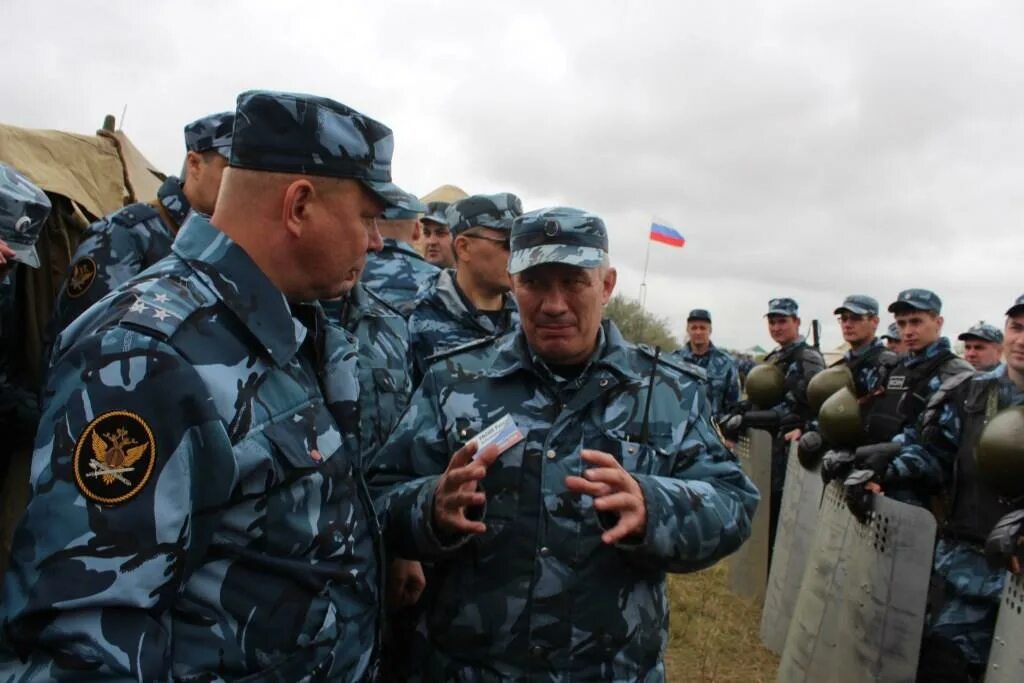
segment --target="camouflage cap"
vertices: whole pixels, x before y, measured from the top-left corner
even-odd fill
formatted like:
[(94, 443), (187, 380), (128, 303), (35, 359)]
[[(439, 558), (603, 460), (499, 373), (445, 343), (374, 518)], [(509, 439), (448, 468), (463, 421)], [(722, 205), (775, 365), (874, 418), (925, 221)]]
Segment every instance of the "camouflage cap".
[(774, 298), (769, 301), (769, 311), (764, 315), (769, 316), (774, 315), (791, 316), (795, 317), (799, 315), (797, 302), (791, 298)]
[(215, 151), (228, 160), (231, 158), (232, 140), (235, 116), (234, 112), (215, 113), (196, 120), (186, 125), (184, 131), (186, 150), (199, 153), (211, 150)]
[(689, 312), (687, 318), (687, 322), (694, 320), (702, 320), (711, 323), (711, 316), (708, 310), (704, 309), (694, 309)]
[(910, 289), (901, 291), (896, 301), (889, 305), (888, 311), (896, 313), (905, 312), (911, 310), (931, 311), (937, 314), (941, 312), (942, 303), (940, 298), (934, 292), (924, 289)]
[(421, 221), (434, 223), (447, 226), (446, 210), (450, 204), (442, 201), (434, 201), (428, 203), (426, 212)]
[(834, 310), (834, 314), (839, 314), (845, 311), (861, 316), (870, 315), (877, 315), (879, 310), (879, 302), (871, 296), (854, 294), (847, 296), (841, 306)]
[(43, 225), (48, 218), (51, 208), (51, 202), (43, 191), (21, 174), (6, 164), (0, 163), (0, 237), (15, 253), (14, 260), (34, 268), (39, 268), (40, 264), (35, 245)]
[(579, 209), (564, 207), (554, 207), (533, 211), (522, 215), (513, 222), (511, 237), (511, 254), (508, 273), (515, 274), (534, 266), (546, 263), (560, 263), (586, 268), (596, 268), (605, 262), (608, 251), (608, 236), (604, 221), (596, 215)]
[(888, 327), (886, 333), (880, 336), (883, 339), (890, 339), (894, 341), (901, 341), (901, 335), (897, 323), (891, 323)]
[(1006, 312), (1006, 316), (1014, 316), (1019, 314), (1024, 311), (1024, 294), (1021, 294), (1015, 301), (1014, 305), (1009, 308)]
[(387, 207), (382, 214), (383, 219), (388, 220), (404, 220), (415, 219), (428, 208), (415, 196), (398, 189), (406, 195), (403, 205), (392, 205)]
[(1002, 331), (993, 325), (984, 322), (980, 322), (972, 326), (966, 331), (958, 336), (959, 340), (977, 339), (983, 341), (991, 342), (1001, 344), (1004, 340)]
[(452, 232), (456, 234), (477, 226), (500, 230), (510, 230), (515, 219), (523, 214), (521, 200), (513, 193), (498, 193), (490, 195), (472, 195), (457, 201), (448, 206), (445, 213), (446, 220)]
[(329, 99), (311, 95), (266, 91), (247, 91), (238, 96), (230, 163), (232, 167), (273, 172), (358, 179), (387, 205), (409, 208), (407, 194), (391, 182), (391, 164), (394, 142), (390, 128), (344, 105)]

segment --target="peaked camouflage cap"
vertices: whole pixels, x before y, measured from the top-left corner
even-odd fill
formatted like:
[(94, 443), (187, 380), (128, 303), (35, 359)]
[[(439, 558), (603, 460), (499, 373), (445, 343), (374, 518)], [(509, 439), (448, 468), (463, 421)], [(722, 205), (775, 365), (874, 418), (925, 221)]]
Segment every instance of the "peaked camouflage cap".
[(396, 205), (388, 206), (384, 211), (382, 215), (384, 220), (407, 220), (414, 219), (427, 210), (427, 206), (420, 201), (417, 197), (409, 193), (402, 191), (399, 187), (399, 191), (406, 195), (403, 205)]
[(1006, 311), (1006, 316), (1013, 316), (1017, 315), (1024, 310), (1024, 293), (1016, 299), (1014, 304)]
[(513, 193), (498, 193), (489, 195), (472, 195), (459, 200), (449, 205), (445, 213), (446, 219), (451, 231), (456, 234), (477, 226), (500, 230), (510, 230), (514, 219), (523, 214), (521, 199)]
[(410, 196), (391, 182), (391, 168), (394, 140), (391, 128), (336, 101), (312, 95), (267, 91), (247, 91), (238, 96), (230, 163), (232, 167), (273, 172), (358, 179), (388, 206), (412, 208), (408, 201)]
[(777, 315), (798, 317), (799, 313), (798, 304), (795, 299), (784, 297), (782, 298), (774, 298), (769, 301), (769, 309), (765, 316)]
[(966, 331), (958, 336), (958, 340), (978, 339), (978, 340), (1002, 344), (1004, 340), (1003, 332), (993, 325), (984, 322), (980, 322), (972, 326)]
[(42, 228), (49, 215), (51, 208), (51, 202), (43, 191), (24, 176), (8, 165), (0, 163), (0, 237), (15, 253), (14, 260), (34, 268), (39, 268), (40, 263), (35, 246)]
[(865, 295), (854, 294), (846, 297), (841, 306), (834, 310), (834, 314), (839, 314), (845, 311), (859, 316), (872, 315), (877, 315), (879, 311), (879, 305), (877, 300), (872, 297)]
[(911, 310), (931, 311), (937, 314), (941, 313), (942, 302), (938, 295), (927, 289), (914, 288), (901, 291), (898, 296), (896, 301), (889, 305), (888, 312), (898, 313), (907, 312)]
[(213, 150), (229, 160), (231, 156), (232, 141), (235, 116), (234, 112), (221, 112), (216, 114), (212, 114), (196, 120), (186, 125), (184, 130), (186, 150), (198, 153)]
[(438, 201), (428, 202), (426, 212), (420, 221), (432, 222), (441, 225), (447, 226), (446, 210), (450, 204), (449, 202)]
[(608, 252), (608, 236), (604, 221), (596, 215), (579, 209), (566, 207), (552, 207), (529, 212), (516, 219), (512, 226), (509, 272), (515, 274), (537, 265), (548, 263), (559, 263), (586, 268), (597, 268), (605, 262)]
[(882, 339), (891, 339), (894, 341), (898, 341), (903, 338), (900, 335), (900, 326), (895, 323), (889, 323), (889, 327), (882, 336)]

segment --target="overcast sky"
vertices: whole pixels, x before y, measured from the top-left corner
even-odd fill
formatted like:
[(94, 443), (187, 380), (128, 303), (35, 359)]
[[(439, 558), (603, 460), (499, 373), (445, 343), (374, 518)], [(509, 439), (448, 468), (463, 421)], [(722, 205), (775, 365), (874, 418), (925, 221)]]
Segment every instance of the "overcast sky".
[(842, 342), (832, 312), (847, 293), (867, 293), (888, 304), (903, 287), (934, 288), (945, 302), (946, 332), (952, 337), (980, 318), (1002, 325), (1004, 310), (1024, 288), (1019, 272), (1024, 236), (1020, 228), (1024, 191), (1024, 10), (1022, 2), (679, 2), (591, 0), (572, 2), (218, 2), (61, 2), (2, 0), (0, 14), (5, 30), (0, 123), (89, 133), (127, 104), (124, 130), (151, 161), (169, 173), (181, 168), (184, 123), (207, 113), (233, 108), (237, 93), (252, 88), (291, 90), (332, 97), (387, 123), (396, 132), (395, 181), (420, 196), (446, 182), (474, 192), (515, 191), (528, 210), (558, 203), (593, 210), (607, 220), (621, 294), (638, 297), (651, 216), (667, 221), (686, 235), (685, 249), (651, 244), (647, 307), (669, 321), (679, 337), (689, 308), (711, 309), (716, 342), (726, 346), (771, 345), (762, 317), (769, 297), (792, 296), (800, 302), (803, 319), (822, 318), (826, 347)]

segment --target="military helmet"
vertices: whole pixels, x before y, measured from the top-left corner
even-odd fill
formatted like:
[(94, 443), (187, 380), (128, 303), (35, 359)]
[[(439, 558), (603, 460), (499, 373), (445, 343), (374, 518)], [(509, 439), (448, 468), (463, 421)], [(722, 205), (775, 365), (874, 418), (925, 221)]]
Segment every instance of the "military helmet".
[(1006, 497), (1017, 497), (1024, 494), (1024, 407), (1015, 406), (1006, 409), (995, 415), (984, 428), (975, 451), (976, 466), (980, 477), (997, 492)]
[(767, 363), (758, 365), (751, 369), (746, 378), (745, 389), (748, 398), (757, 406), (763, 408), (769, 408), (778, 404), (785, 398), (785, 379), (783, 373), (775, 364)]
[(861, 444), (865, 436), (859, 402), (850, 387), (844, 386), (827, 398), (822, 404), (818, 415), (819, 431), (828, 443), (835, 448), (844, 448), (851, 449)]
[(817, 413), (827, 398), (843, 387), (854, 388), (853, 376), (848, 366), (844, 364), (831, 367), (816, 374), (810, 379), (806, 391), (808, 402), (813, 412)]

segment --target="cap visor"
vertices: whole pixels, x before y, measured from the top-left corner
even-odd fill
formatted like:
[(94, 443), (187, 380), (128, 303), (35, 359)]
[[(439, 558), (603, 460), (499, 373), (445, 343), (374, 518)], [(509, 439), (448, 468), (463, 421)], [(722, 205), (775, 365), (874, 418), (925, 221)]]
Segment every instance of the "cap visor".
[(413, 196), (406, 193), (393, 183), (390, 183), (360, 179), (363, 184), (369, 189), (389, 207), (396, 207), (401, 209), (418, 213), (422, 213), (427, 210), (427, 206)]
[(14, 260), (36, 269), (40, 268), (40, 263), (35, 246), (20, 245), (8, 242), (8, 246), (15, 252)]
[(1007, 316), (1015, 316), (1024, 313), (1024, 304), (1016, 304), (1007, 310), (1006, 313)]
[(784, 316), (795, 316), (796, 314), (787, 310), (781, 309), (771, 309), (764, 315), (767, 316), (775, 315)]
[(895, 313), (909, 309), (921, 311), (927, 311), (934, 310), (927, 306), (923, 306), (907, 301), (902, 300), (893, 303), (886, 309), (890, 312)]
[(594, 247), (586, 247), (556, 244), (546, 244), (515, 251), (510, 258), (508, 272), (512, 274), (516, 274), (535, 266), (550, 263), (557, 263), (585, 268), (596, 268), (604, 263), (606, 252)]
[(861, 316), (866, 315), (873, 315), (877, 314), (868, 309), (853, 305), (844, 305), (834, 310), (834, 314), (838, 315), (843, 312), (846, 312)]

